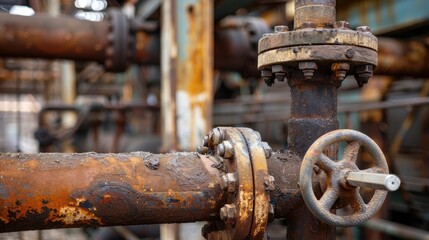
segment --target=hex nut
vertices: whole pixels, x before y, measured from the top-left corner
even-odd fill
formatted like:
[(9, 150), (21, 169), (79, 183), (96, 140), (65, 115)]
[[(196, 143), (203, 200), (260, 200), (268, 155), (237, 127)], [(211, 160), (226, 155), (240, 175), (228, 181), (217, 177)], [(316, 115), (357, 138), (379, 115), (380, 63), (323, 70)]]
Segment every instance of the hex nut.
[(275, 26), (274, 29), (275, 33), (284, 32), (285, 32), (289, 31), (289, 27), (288, 26), (280, 25), (279, 26)]
[(303, 71), (304, 76), (307, 80), (311, 80), (314, 74), (314, 72), (317, 68), (317, 64), (314, 62), (300, 62), (299, 65), (299, 69)]
[(373, 75), (373, 66), (368, 64), (366, 65), (361, 65), (356, 67), (356, 73), (361, 77), (372, 77)]
[(273, 65), (272, 68), (272, 73), (274, 74), (277, 81), (285, 81), (285, 80), (287, 76), (287, 72), (286, 68), (282, 65)]
[(236, 219), (236, 208), (234, 204), (225, 204), (220, 210), (220, 216), (221, 220), (223, 220), (226, 225), (232, 225), (235, 223)]
[(265, 189), (268, 191), (273, 191), (275, 188), (275, 178), (273, 176), (269, 175), (268, 176), (264, 182), (265, 186)]
[(370, 27), (366, 26), (360, 26), (356, 28), (356, 31), (364, 33), (370, 33), (371, 29), (370, 31)]
[(224, 141), (221, 143), (217, 145), (216, 151), (217, 155), (218, 155), (224, 158), (229, 159), (233, 157), (234, 153), (233, 147), (231, 142), (229, 141)]
[(355, 77), (359, 86), (360, 87), (361, 87), (368, 82), (369, 78), (371, 78), (373, 75), (373, 66), (369, 64), (365, 65), (361, 65), (356, 67), (356, 72)]
[(223, 131), (221, 129), (217, 128), (216, 128), (212, 130), (210, 134), (210, 141), (213, 145), (217, 145), (221, 142), (222, 142), (224, 137), (223, 135)]
[(346, 57), (349, 58), (353, 58), (355, 54), (355, 51), (352, 49), (348, 49), (345, 54)]
[(265, 70), (261, 70), (261, 76), (264, 81), (268, 86), (272, 86), (272, 85), (274, 82), (273, 73), (269, 70), (263, 69)]
[(221, 186), (222, 188), (223, 189), (231, 193), (235, 192), (236, 188), (236, 178), (234, 173), (227, 173), (223, 175), (222, 176)]
[(301, 24), (301, 28), (317, 28), (317, 24), (313, 22), (305, 22)]
[(267, 142), (260, 142), (262, 143), (262, 147), (263, 147), (266, 159), (270, 158), (272, 154), (272, 149), (268, 144)]
[(208, 147), (209, 140), (209, 136), (207, 135), (208, 134), (204, 135), (202, 142), (202, 146), (207, 147)]
[(346, 76), (347, 76), (347, 72), (350, 68), (350, 64), (348, 63), (333, 63), (331, 66), (331, 70), (335, 73), (335, 77), (336, 77), (338, 81), (343, 81)]
[(274, 33), (265, 33), (261, 36), (264, 37), (268, 37), (274, 35)]
[(207, 154), (209, 151), (208, 147), (202, 146), (198, 146), (197, 148), (197, 152), (200, 154)]
[(345, 21), (338, 21), (334, 23), (334, 28), (343, 29), (349, 29), (350, 27), (349, 22)]

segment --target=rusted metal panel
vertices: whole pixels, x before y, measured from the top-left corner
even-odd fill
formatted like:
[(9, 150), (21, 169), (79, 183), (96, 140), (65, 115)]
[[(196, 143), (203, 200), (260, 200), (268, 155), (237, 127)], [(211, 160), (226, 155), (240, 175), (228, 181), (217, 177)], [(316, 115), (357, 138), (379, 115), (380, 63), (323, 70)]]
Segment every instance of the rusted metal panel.
[(97, 154), (93, 153), (73, 154), (49, 153), (41, 154), (0, 154), (0, 231), (4, 232), (11, 231), (52, 228), (79, 227), (156, 223), (187, 222), (216, 219), (220, 208), (223, 204), (224, 194), (220, 186), (220, 175), (218, 170), (211, 165), (218, 163), (214, 158), (193, 153), (181, 153), (156, 155), (144, 152), (136, 152), (127, 154)]

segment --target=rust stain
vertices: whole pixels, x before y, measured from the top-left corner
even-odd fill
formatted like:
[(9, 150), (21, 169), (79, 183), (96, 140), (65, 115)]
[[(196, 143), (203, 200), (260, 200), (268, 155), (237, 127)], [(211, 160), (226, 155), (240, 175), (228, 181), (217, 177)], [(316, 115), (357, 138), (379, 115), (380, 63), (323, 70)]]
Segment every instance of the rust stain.
[[(208, 220), (217, 214), (223, 195), (219, 182), (220, 176), (218, 171), (212, 167), (201, 163), (200, 155), (193, 153), (179, 153), (158, 155), (141, 152), (135, 152), (126, 154), (97, 154), (93, 153), (75, 154), (0, 154), (0, 203), (2, 207), (0, 211), (0, 231), (12, 231), (34, 229), (88, 226), (119, 225), (161, 222), (172, 222)], [(157, 170), (147, 168), (144, 161), (146, 157), (157, 158), (161, 164)], [(190, 179), (193, 173), (199, 173)], [(185, 165), (187, 171), (182, 171)], [(165, 166), (171, 166), (170, 170)]]

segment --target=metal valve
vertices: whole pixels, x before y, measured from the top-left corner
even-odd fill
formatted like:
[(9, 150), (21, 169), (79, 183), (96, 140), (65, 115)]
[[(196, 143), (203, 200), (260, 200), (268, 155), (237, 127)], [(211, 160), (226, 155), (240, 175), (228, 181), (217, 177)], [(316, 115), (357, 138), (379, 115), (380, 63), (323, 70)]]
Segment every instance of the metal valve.
[[(305, 154), (300, 171), (300, 187), (303, 198), (307, 206), (312, 213), (321, 220), (332, 225), (344, 227), (359, 224), (371, 218), (381, 207), (386, 197), (388, 191), (394, 191), (398, 189), (400, 185), (400, 179), (396, 176), (388, 173), (388, 166), (384, 155), (379, 147), (374, 141), (364, 134), (353, 130), (344, 129), (330, 132), (317, 139), (310, 147)], [(320, 198), (316, 198), (313, 188), (312, 179), (313, 169), (317, 169), (318, 173), (322, 171), (326, 174), (326, 183), (322, 183), (326, 189)], [(370, 168), (361, 170), (356, 166), (359, 150), (362, 146), (373, 158), (374, 166)], [(328, 152), (333, 152), (331, 146), (340, 142), (348, 142), (341, 161), (335, 161), (328, 157)], [(339, 201), (346, 204), (344, 207), (350, 206), (353, 214), (341, 216), (332, 211), (339, 199), (347, 201)], [(375, 189), (374, 195), (367, 204), (359, 193), (360, 187), (367, 187)]]

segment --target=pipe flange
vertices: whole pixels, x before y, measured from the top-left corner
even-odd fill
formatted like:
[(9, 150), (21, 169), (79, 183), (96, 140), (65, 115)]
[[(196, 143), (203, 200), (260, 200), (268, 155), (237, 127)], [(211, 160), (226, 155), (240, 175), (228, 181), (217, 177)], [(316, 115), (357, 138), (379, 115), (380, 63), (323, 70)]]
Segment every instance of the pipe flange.
[(347, 75), (354, 75), (359, 86), (363, 86), (373, 74), (373, 72), (378, 64), (377, 59), (378, 42), (376, 37), (372, 35), (368, 27), (358, 27), (356, 31), (348, 29), (348, 22), (341, 21), (334, 24), (335, 28), (304, 28), (293, 31), (287, 31), (287, 28), (281, 28), (282, 31), (277, 31), (272, 34), (265, 34), (263, 38), (259, 41), (258, 58), (258, 67), (265, 82), (270, 86), (274, 83), (275, 79), (280, 81), (284, 80), (285, 76), (293, 75), (295, 79), (312, 80), (315, 71), (322, 73), (324, 79), (331, 80), (338, 80), (338, 87)]
[(215, 156), (222, 159), (223, 164), (222, 169), (225, 173), (221, 183), (222, 187), (227, 193), (227, 198), (226, 203), (220, 210), (220, 215), (223, 225), (218, 223), (211, 223), (210, 226), (222, 226), (223, 228), (218, 228), (209, 234), (206, 232), (204, 237), (214, 240), (215, 236), (227, 234), (229, 239), (261, 239), (264, 234), (270, 212), (270, 199), (269, 192), (274, 189), (274, 179), (268, 175), (266, 156), (271, 155), (271, 149), (267, 144), (262, 142), (259, 133), (247, 128), (239, 128), (219, 127), (214, 129), (204, 137), (202, 149), (208, 148), (207, 153), (211, 153)]
[(108, 39), (109, 44), (107, 48), (105, 53), (106, 59), (104, 64), (106, 71), (115, 72), (121, 72), (125, 71), (130, 64), (133, 52), (134, 41), (135, 41), (131, 30), (129, 21), (125, 15), (118, 9), (111, 8), (108, 13), (108, 19), (110, 22), (110, 26), (109, 30)]
[(266, 35), (259, 40), (258, 47), (258, 54), (269, 50), (287, 47), (310, 45), (346, 45), (363, 47), (378, 51), (378, 41), (376, 37), (369, 32), (365, 31), (356, 31), (349, 29), (317, 29), (312, 28), (308, 29), (302, 29), (294, 31), (277, 31), (273, 34)]

